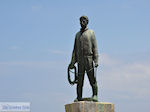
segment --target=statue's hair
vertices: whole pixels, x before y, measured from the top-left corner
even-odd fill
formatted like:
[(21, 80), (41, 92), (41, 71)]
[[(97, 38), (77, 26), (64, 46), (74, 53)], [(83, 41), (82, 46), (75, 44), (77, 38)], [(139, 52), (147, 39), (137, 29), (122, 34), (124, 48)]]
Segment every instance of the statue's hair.
[(80, 22), (82, 18), (84, 18), (88, 21), (86, 22), (89, 22), (89, 20), (87, 16), (84, 15), (80, 17)]

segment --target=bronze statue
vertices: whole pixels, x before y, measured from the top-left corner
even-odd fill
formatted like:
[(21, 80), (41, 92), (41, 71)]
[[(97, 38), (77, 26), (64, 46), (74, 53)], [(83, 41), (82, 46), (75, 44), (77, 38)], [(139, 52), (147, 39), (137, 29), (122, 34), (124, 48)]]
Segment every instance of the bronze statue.
[[(77, 83), (77, 98), (73, 101), (82, 101), (87, 99), (91, 101), (96, 101), (97, 103), (98, 99), (97, 94), (98, 94), (98, 90), (96, 78), (94, 70), (95, 69), (98, 67), (98, 52), (96, 38), (93, 30), (91, 30), (87, 28), (87, 23), (88, 25), (89, 20), (87, 16), (81, 16), (80, 18), (80, 22), (81, 28), (79, 32), (78, 31), (75, 37), (74, 48), (73, 50), (71, 63), (69, 64), (68, 71), (68, 79), (71, 85), (72, 84)], [(93, 94), (91, 98), (82, 98), (82, 91), (84, 79), (84, 75), (86, 71), (90, 84), (91, 85)], [(75, 68), (75, 80), (72, 82), (70, 79), (70, 77), (69, 70)], [(75, 63), (77, 63), (78, 67), (78, 70), (76, 74), (76, 72)]]

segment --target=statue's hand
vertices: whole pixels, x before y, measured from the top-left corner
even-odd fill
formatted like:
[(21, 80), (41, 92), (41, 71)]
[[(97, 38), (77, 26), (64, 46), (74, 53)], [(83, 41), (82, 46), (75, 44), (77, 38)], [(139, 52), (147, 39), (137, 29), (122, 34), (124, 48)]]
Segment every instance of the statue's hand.
[(95, 67), (97, 68), (98, 67), (98, 63), (95, 63)]
[(70, 69), (73, 69), (74, 68), (74, 64), (70, 63), (69, 66)]

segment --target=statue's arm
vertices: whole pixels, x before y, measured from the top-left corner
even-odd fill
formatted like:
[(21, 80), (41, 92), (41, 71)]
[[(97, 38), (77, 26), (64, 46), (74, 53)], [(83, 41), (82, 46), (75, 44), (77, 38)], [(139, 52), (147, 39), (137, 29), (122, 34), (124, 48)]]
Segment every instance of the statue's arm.
[(73, 68), (74, 64), (77, 62), (76, 55), (76, 48), (77, 50), (76, 46), (77, 42), (75, 41), (77, 41), (75, 37), (73, 52), (72, 53), (72, 57), (71, 62), (69, 66), (71, 67), (69, 68)]
[(93, 30), (92, 32), (92, 44), (93, 58), (94, 62), (97, 67), (98, 65), (98, 51), (96, 38)]

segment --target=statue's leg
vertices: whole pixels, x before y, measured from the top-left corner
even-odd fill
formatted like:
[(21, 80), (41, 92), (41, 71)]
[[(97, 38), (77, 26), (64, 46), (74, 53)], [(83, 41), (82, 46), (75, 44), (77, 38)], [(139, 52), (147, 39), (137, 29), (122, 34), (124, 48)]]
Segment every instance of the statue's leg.
[(82, 100), (82, 91), (84, 79), (84, 75), (85, 71), (84, 65), (79, 63), (78, 66), (78, 74), (79, 72), (78, 77), (77, 90), (77, 97), (78, 101)]
[[(91, 57), (88, 57), (86, 67), (87, 74), (90, 84), (92, 88), (93, 95), (91, 95), (97, 99), (98, 89), (96, 78), (94, 75), (94, 69), (91, 68), (95, 67), (93, 65), (93, 61)], [(88, 71), (89, 69), (90, 71)], [(91, 70), (91, 69), (92, 69), (93, 70)]]
[(92, 88), (93, 94), (93, 96), (99, 94), (97, 92), (98, 90), (96, 78), (94, 76), (94, 71), (92, 69), (91, 71), (87, 73), (90, 84)]

